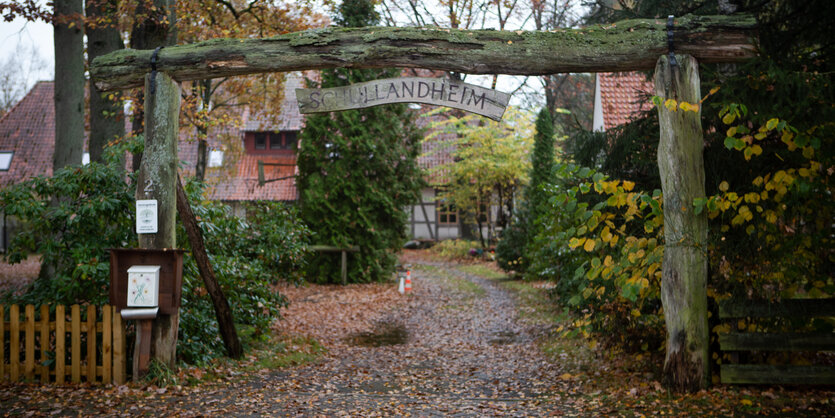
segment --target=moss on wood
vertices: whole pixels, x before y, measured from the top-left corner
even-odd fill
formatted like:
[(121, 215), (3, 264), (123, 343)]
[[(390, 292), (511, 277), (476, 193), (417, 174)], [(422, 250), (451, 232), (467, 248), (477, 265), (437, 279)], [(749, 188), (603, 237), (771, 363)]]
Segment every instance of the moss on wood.
[[(614, 71), (651, 69), (659, 55), (667, 51), (666, 20), (645, 19), (624, 21), (609, 25), (541, 32), (535, 31), (458, 30), (435, 28), (328, 28), (298, 32), (262, 39), (216, 39), (194, 44), (169, 47), (162, 50), (159, 56), (159, 67), (180, 81), (256, 73), (347, 67), (359, 68), (412, 67), (480, 74), (540, 75), (565, 72)], [(732, 62), (746, 59), (754, 54), (753, 40), (754, 18), (738, 16), (688, 16), (677, 19), (675, 30), (677, 51), (692, 55), (703, 62)], [(123, 50), (97, 58), (91, 66), (91, 74), (98, 87), (104, 90), (124, 89), (141, 85), (144, 74), (149, 71), (151, 50)]]

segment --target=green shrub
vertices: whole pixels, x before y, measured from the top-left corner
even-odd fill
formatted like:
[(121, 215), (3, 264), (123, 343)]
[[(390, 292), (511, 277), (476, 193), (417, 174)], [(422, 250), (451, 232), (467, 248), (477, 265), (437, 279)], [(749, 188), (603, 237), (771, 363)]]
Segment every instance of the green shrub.
[(456, 260), (472, 258), (473, 257), (472, 252), (481, 248), (479, 241), (471, 241), (455, 239), (453, 240), (443, 240), (431, 247), (430, 251), (435, 254), (443, 258), (450, 260)]
[[(247, 220), (234, 216), (227, 205), (217, 202), (199, 200), (202, 191), (199, 183), (189, 183), (186, 187), (194, 211), (204, 235), (205, 244), (216, 277), (228, 301), (237, 324), (250, 326), (253, 330), (252, 337), (259, 338), (269, 334), (271, 324), (279, 315), (279, 309), (287, 305), (286, 299), (275, 290), (273, 284), (279, 281), (300, 281), (299, 271), (307, 251), (308, 230), (298, 219), (295, 209), (276, 202), (257, 202), (247, 206)], [(189, 363), (201, 363), (223, 354), (224, 348), (218, 330), (212, 303), (192, 257), (187, 257), (184, 263), (184, 284), (178, 352), (179, 357)], [(189, 248), (184, 229), (179, 229), (178, 236), (183, 238), (181, 247)]]
[(134, 188), (124, 180), (124, 173), (116, 156), (125, 147), (108, 151), (108, 163), (93, 162), (83, 166), (70, 166), (60, 169), (51, 177), (39, 176), (6, 188), (0, 191), (0, 211), (21, 221), (26, 228), (11, 239), (4, 257), (10, 263), (20, 262), (31, 254), (40, 254), (44, 267), (40, 275), (20, 297), (4, 296), (9, 302), (22, 303), (78, 304), (86, 303), (101, 305), (109, 302), (109, 248), (136, 246), (136, 236), (133, 232), (134, 218)]
[[(5, 302), (41, 304), (63, 304), (88, 303), (98, 305), (109, 303), (109, 248), (136, 247), (134, 211), (135, 204), (133, 183), (124, 181), (125, 175), (114, 155), (118, 155), (123, 149), (108, 152), (111, 156), (108, 164), (93, 163), (61, 169), (52, 177), (38, 177), (0, 191), (0, 204), (7, 215), (19, 218), (27, 227), (27, 232), (14, 236), (4, 257), (12, 263), (24, 260), (30, 253), (41, 254), (44, 264), (54, 266), (54, 271), (41, 275), (22, 296), (4, 295)], [(295, 209), (275, 202), (260, 202), (249, 205), (249, 219), (236, 218), (223, 203), (201, 200), (201, 186), (189, 183), (186, 187), (193, 209), (203, 232), (210, 261), (231, 308), (236, 322), (253, 327), (255, 339), (265, 334), (286, 302), (272, 285), (280, 280), (299, 281), (303, 258), (307, 252), (308, 230), (299, 220)], [(178, 353), (179, 359), (189, 363), (200, 363), (224, 354), (212, 304), (200, 278), (193, 258), (187, 253), (184, 262), (184, 278), (180, 316)], [(189, 249), (184, 229), (178, 226), (179, 247)]]
[(534, 240), (531, 265), (526, 274), (530, 277), (550, 279), (556, 282), (554, 290), (562, 305), (570, 309), (580, 317), (575, 325), (584, 332), (594, 332), (627, 349), (656, 350), (663, 341), (663, 323), (660, 299), (661, 260), (663, 255), (663, 216), (659, 190), (649, 194), (633, 191), (635, 184), (629, 181), (609, 180), (602, 174), (588, 168), (558, 163), (553, 183), (546, 188), (552, 210), (544, 212), (534, 224), (538, 233)]
[(520, 273), (525, 271), (528, 258), (525, 255), (525, 249), (528, 239), (528, 235), (526, 226), (527, 222), (527, 217), (517, 212), (517, 215), (506, 229), (502, 231), (501, 236), (496, 246), (496, 260), (499, 267), (505, 271), (513, 271)]
[[(363, 109), (309, 115), (300, 136), (298, 188), (300, 196), (300, 213), (315, 235), (315, 244), (343, 247), (357, 245), (361, 250), (348, 256), (348, 282), (364, 282), (383, 280), (394, 270), (397, 252), (407, 240), (406, 231), (408, 216), (403, 208), (418, 201), (423, 181), (417, 162), (422, 134), (415, 122), (416, 115), (404, 104), (390, 104)], [(333, 69), (320, 71), (321, 81), (317, 87), (336, 87), (399, 75), (401, 71), (394, 69)], [(318, 283), (335, 283), (340, 281), (339, 254), (318, 253), (311, 256), (305, 272), (306, 280)], [(371, 1), (354, 1), (341, 3), (337, 21), (352, 27), (378, 24), (379, 18)]]

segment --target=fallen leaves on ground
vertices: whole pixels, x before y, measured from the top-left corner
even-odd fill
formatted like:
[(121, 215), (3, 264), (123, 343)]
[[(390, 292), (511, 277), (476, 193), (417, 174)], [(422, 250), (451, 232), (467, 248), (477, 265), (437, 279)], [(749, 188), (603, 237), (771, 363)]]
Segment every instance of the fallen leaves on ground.
[(520, 282), (503, 278), (492, 265), (462, 268), (456, 263), (436, 261), (420, 252), (405, 252), (402, 262), (412, 264), (413, 292), (407, 296), (398, 295), (395, 282), (365, 285), (280, 287), (292, 303), (274, 327), (271, 341), (251, 350), (243, 361), (218, 361), (210, 367), (182, 367), (165, 387), (154, 385), (93, 386), (85, 385), (64, 386), (23, 384), (0, 386), (0, 410), (7, 414), (36, 415), (117, 415), (214, 416), (218, 415), (425, 416), (541, 416), (748, 415), (752, 414), (824, 416), (833, 415), (833, 391), (766, 387), (720, 386), (687, 396), (667, 393), (659, 383), (659, 356), (625, 354), (598, 345), (593, 349), (581, 337), (567, 339), (559, 329), (570, 324), (570, 319), (547, 298), (549, 284)]

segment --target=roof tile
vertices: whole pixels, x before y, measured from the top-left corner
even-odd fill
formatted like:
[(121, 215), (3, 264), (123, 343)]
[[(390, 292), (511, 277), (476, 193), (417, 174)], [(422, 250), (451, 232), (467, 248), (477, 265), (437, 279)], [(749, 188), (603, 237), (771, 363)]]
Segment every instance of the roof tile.
[(650, 98), (654, 90), (653, 83), (647, 80), (643, 73), (631, 72), (627, 73), (602, 73), (598, 74), (600, 81), (600, 90), (603, 109), (605, 130), (608, 130), (631, 121), (638, 117), (641, 112), (651, 109), (652, 105)]

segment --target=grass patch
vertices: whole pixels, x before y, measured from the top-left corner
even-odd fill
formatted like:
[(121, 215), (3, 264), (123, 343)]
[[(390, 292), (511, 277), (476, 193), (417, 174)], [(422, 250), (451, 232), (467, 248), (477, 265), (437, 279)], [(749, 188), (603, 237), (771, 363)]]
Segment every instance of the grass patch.
[(456, 240), (444, 240), (436, 244), (429, 249), (431, 253), (447, 260), (456, 260), (471, 259), (472, 257), (469, 250), (481, 248), (480, 244), (476, 241)]
[(458, 270), (492, 280), (503, 280), (509, 278), (507, 274), (499, 272), (485, 265), (481, 264), (472, 264), (470, 265), (463, 265), (458, 267)]
[(316, 340), (310, 337), (294, 336), (276, 337), (273, 341), (258, 349), (254, 352), (256, 360), (245, 368), (252, 370), (255, 369), (277, 369), (311, 363), (317, 361), (327, 350)]
[(454, 277), (450, 277), (451, 283), (456, 291), (472, 297), (482, 297), (486, 294), (486, 290), (479, 285), (463, 278)]
[(486, 290), (479, 285), (464, 278), (458, 277), (452, 274), (447, 270), (436, 266), (426, 265), (421, 265), (419, 270), (434, 275), (440, 278), (442, 284), (447, 290), (464, 295), (465, 298), (469, 298), (482, 297), (486, 294)]

